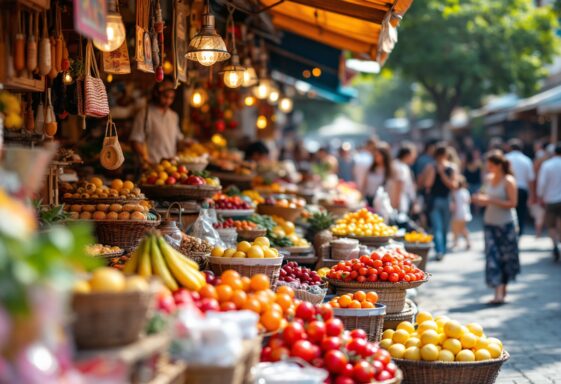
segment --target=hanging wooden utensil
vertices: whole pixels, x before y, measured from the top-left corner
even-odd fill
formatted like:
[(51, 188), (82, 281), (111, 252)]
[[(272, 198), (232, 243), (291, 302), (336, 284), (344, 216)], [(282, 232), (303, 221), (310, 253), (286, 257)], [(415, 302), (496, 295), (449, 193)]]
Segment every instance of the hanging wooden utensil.
[(27, 68), (29, 72), (34, 72), (37, 66), (37, 42), (36, 37), (34, 33), (34, 13), (29, 14), (29, 32), (27, 44)]
[(43, 14), (43, 34), (39, 46), (39, 75), (45, 76), (50, 73), (52, 65), (51, 45), (47, 30), (47, 20), (46, 11)]
[(15, 37), (13, 59), (14, 63), (14, 68), (18, 73), (24, 70), (26, 65), (25, 60), (25, 43), (26, 45), (25, 35), (23, 31), (22, 24), (21, 12), (18, 7), (17, 13), (17, 17), (18, 31)]
[(45, 111), (44, 133), (46, 137), (53, 138), (57, 131), (57, 123), (51, 98), (51, 88), (47, 88), (47, 103)]

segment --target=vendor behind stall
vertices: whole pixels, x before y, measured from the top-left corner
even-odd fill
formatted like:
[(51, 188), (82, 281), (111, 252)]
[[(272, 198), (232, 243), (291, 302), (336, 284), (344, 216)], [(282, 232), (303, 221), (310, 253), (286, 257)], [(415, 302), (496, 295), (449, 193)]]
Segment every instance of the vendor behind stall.
[(176, 154), (178, 145), (183, 139), (183, 135), (179, 128), (179, 118), (177, 113), (171, 109), (176, 93), (172, 82), (166, 80), (154, 86), (151, 100), (147, 107), (136, 116), (130, 138), (134, 149), (138, 154), (144, 167), (159, 163), (163, 159), (173, 158)]

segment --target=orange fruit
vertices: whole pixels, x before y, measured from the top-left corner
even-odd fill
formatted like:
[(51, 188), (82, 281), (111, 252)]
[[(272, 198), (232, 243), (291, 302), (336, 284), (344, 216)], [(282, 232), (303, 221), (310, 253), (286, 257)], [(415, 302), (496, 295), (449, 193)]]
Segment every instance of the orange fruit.
[(231, 278), (235, 278), (240, 279), (241, 277), (241, 276), (237, 271), (233, 270), (225, 270), (220, 277), (222, 280)]
[(353, 295), (353, 299), (358, 301), (361, 302), (365, 300), (366, 300), (366, 293), (363, 291), (356, 291)]
[(375, 305), (372, 303), (368, 301), (365, 301), (361, 302), (361, 308), (368, 309), (375, 308)]
[(339, 297), (338, 302), (341, 308), (345, 308), (349, 307), (349, 306), (353, 300), (351, 296), (349, 295), (343, 295)]
[(281, 307), (283, 311), (289, 309), (292, 304), (292, 298), (286, 293), (278, 293), (276, 294), (275, 303), (276, 303)]
[(366, 300), (372, 303), (372, 304), (376, 304), (378, 300), (378, 294), (375, 292), (371, 291), (366, 294)]
[(271, 305), (272, 303), (273, 305), (273, 301), (269, 299), (266, 295), (262, 294), (258, 294), (254, 297), (260, 302), (261, 306), (261, 312), (264, 312), (270, 309)]
[(230, 301), (232, 298), (234, 290), (233, 290), (231, 286), (225, 284), (221, 284), (216, 287), (216, 291), (219, 302), (223, 302)]
[(114, 179), (111, 183), (111, 188), (116, 190), (119, 191), (123, 188), (123, 181), (119, 179)]
[(355, 309), (362, 308), (362, 306), (360, 302), (356, 300), (352, 300), (348, 307), (351, 308)]
[(295, 292), (294, 294), (294, 290), (291, 287), (283, 285), (282, 285), (278, 287), (276, 292), (279, 293), (287, 294), (291, 297), (289, 298), (294, 298)]
[(229, 301), (225, 301), (220, 304), (220, 307), (221, 311), (235, 311), (237, 308), (235, 304), (233, 302)]
[(221, 283), (224, 284), (228, 285), (234, 289), (234, 290), (243, 288), (243, 284), (241, 280), (241, 276), (235, 271), (231, 270), (227, 270), (222, 274), (221, 279)]
[(123, 182), (123, 188), (128, 190), (131, 191), (133, 190), (135, 186), (134, 187), (134, 183), (131, 183), (133, 182), (126, 180), (128, 181)]
[(261, 311), (261, 305), (260, 301), (256, 298), (252, 297), (254, 298), (248, 298), (244, 304), (242, 308), (242, 309), (247, 310), (249, 310), (259, 314)]
[(218, 299), (218, 297), (217, 292), (215, 287), (211, 285), (205, 285), (200, 289), (199, 294), (202, 296), (200, 297), (207, 298)]
[(232, 300), (238, 309), (243, 307), (247, 299), (247, 294), (242, 290), (235, 290), (233, 292), (231, 300)]
[(101, 179), (98, 177), (93, 177), (90, 179), (90, 183), (94, 184), (97, 188), (102, 187), (103, 183)]
[(250, 288), (251, 279), (250, 278), (246, 276), (242, 276), (241, 280), (242, 282), (243, 290), (247, 292)]
[(331, 303), (330, 301), (330, 303), (331, 307), (334, 308), (341, 308), (341, 307), (337, 301), (335, 301)]
[(281, 306), (279, 304), (275, 303), (271, 303), (270, 306), (269, 310), (278, 312), (282, 315), (283, 314), (283, 310)]
[(256, 274), (251, 277), (250, 285), (250, 289), (254, 291), (262, 291), (266, 290), (270, 288), (270, 281), (267, 275), (263, 274)]
[(260, 319), (260, 323), (264, 326), (267, 331), (275, 331), (279, 329), (281, 325), (282, 319), (282, 315), (278, 312), (269, 310), (264, 313), (263, 314)]

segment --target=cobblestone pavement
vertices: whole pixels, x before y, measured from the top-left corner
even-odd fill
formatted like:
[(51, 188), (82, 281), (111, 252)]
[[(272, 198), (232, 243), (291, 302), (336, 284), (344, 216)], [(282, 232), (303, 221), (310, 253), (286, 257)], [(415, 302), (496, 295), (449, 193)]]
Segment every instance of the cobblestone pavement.
[(511, 356), (510, 360), (503, 366), (497, 383), (502, 384), (542, 384), (561, 383), (561, 263), (554, 263), (551, 254), (550, 240), (543, 238), (537, 239), (532, 235), (523, 236), (520, 242), (522, 271), (516, 282), (511, 284), (507, 298), (508, 303), (500, 307), (489, 307), (485, 303), (491, 299), (493, 292), (484, 283), (484, 272), (483, 237), (481, 231), (474, 231), (472, 235), (472, 250), (449, 253), (441, 262), (429, 260), (427, 270), (433, 275), (431, 281), (420, 288), (416, 300), (420, 308), (436, 314), (446, 314), (463, 323), (477, 322), (484, 326), (487, 334), (500, 338)]

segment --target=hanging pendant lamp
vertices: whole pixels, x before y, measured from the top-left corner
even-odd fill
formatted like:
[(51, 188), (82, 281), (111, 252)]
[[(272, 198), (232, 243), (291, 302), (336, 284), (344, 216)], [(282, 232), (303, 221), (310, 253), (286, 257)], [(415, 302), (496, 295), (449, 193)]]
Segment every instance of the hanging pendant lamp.
[(216, 32), (215, 25), (215, 18), (210, 12), (210, 7), (208, 0), (202, 17), (203, 19), (203, 24), (201, 29), (190, 42), (185, 57), (190, 60), (199, 62), (201, 65), (210, 66), (220, 61), (224, 61), (229, 59), (231, 55), (227, 50), (225, 43), (221, 36)]
[(112, 52), (119, 48), (124, 42), (126, 37), (125, 26), (124, 26), (121, 14), (119, 12), (117, 0), (108, 0), (107, 5), (108, 11), (106, 19), (106, 42), (94, 39), (92, 40), (95, 47), (104, 52)]
[(236, 42), (235, 35), (235, 27), (233, 17), (234, 8), (231, 8), (230, 11), (229, 20), (228, 20), (231, 26), (232, 46), (232, 54), (230, 64), (223, 68), (223, 79), (226, 86), (230, 88), (237, 88), (241, 86), (244, 79), (245, 67), (241, 66), (239, 56), (237, 52)]

